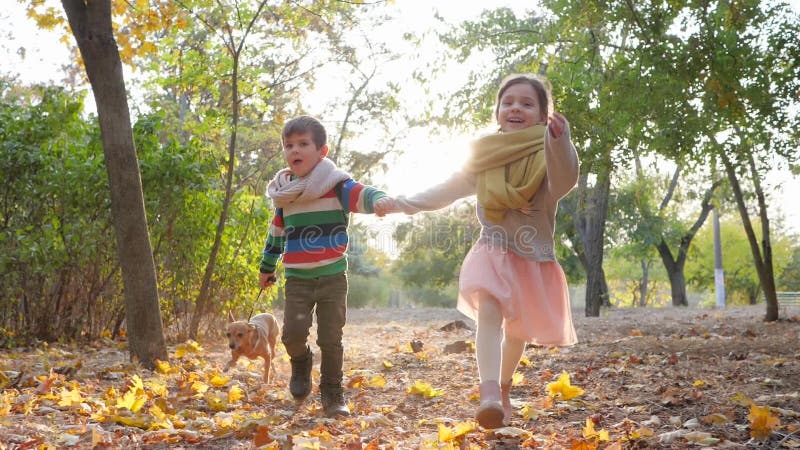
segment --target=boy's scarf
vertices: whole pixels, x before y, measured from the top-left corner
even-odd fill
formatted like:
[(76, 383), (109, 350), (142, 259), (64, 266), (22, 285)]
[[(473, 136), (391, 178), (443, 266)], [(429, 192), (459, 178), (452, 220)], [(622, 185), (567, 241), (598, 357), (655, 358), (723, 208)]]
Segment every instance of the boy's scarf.
[(275, 208), (282, 208), (293, 203), (299, 203), (318, 199), (331, 190), (338, 183), (352, 177), (348, 173), (341, 170), (329, 159), (323, 158), (317, 164), (306, 176), (293, 178), (292, 172), (287, 168), (280, 170), (270, 182), (267, 188), (267, 195), (273, 200)]
[(472, 143), (471, 155), (463, 169), (467, 172), (477, 174), (477, 198), (487, 220), (494, 223), (501, 223), (507, 210), (527, 207), (539, 187), (546, 173), (546, 168), (544, 151), (546, 126), (536, 125), (518, 131), (492, 134), (481, 138)]

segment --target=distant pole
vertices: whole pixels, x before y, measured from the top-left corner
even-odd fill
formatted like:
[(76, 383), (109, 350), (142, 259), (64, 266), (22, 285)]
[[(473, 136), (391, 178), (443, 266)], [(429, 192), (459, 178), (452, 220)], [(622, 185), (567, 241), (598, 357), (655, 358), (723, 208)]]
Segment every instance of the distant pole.
[(723, 308), (726, 306), (724, 281), (724, 272), (722, 262), (721, 237), (718, 208), (714, 206), (713, 211), (714, 244), (715, 274), (714, 278), (715, 280), (716, 304), (717, 308)]

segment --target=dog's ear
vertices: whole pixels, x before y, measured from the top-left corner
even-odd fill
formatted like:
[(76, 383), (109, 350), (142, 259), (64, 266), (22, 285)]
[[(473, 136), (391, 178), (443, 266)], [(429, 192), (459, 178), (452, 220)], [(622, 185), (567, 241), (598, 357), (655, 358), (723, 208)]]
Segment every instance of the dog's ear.
[(230, 322), (234, 322), (235, 320), (235, 319), (231, 311), (229, 309), (228, 314), (228, 318)]

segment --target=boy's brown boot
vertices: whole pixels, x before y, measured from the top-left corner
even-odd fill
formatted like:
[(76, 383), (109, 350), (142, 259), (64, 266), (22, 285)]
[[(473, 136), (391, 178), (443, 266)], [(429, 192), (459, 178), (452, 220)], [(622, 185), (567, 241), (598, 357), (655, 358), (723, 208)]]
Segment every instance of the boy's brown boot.
[(291, 368), (291, 376), (289, 386), (290, 394), (297, 400), (301, 400), (308, 396), (311, 391), (311, 373), (313, 362), (313, 355), (309, 348), (307, 355), (301, 358), (290, 358)]
[(501, 401), (501, 392), (499, 382), (492, 380), (482, 382), (479, 387), (480, 395), (480, 405), (476, 413), (476, 419), (481, 427), (487, 429), (495, 429), (503, 426), (504, 410)]
[(500, 385), (501, 395), (501, 401), (503, 409), (504, 414), (504, 418), (503, 423), (507, 425), (511, 420), (513, 412), (512, 407), (510, 401), (510, 391), (512, 384), (511, 380), (507, 383), (503, 383)]
[(343, 389), (341, 384), (321, 384), (320, 387), (321, 401), (324, 412), (327, 417), (346, 416), (350, 415), (349, 409), (343, 397)]

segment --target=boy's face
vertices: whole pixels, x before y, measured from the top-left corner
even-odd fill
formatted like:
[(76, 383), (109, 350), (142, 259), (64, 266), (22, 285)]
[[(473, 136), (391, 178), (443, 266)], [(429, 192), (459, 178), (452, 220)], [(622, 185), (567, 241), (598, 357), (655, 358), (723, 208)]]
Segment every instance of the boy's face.
[(327, 152), (327, 146), (318, 149), (314, 141), (310, 132), (302, 132), (288, 135), (283, 140), (283, 144), (284, 156), (289, 168), (295, 176), (300, 177), (306, 176), (324, 157)]

